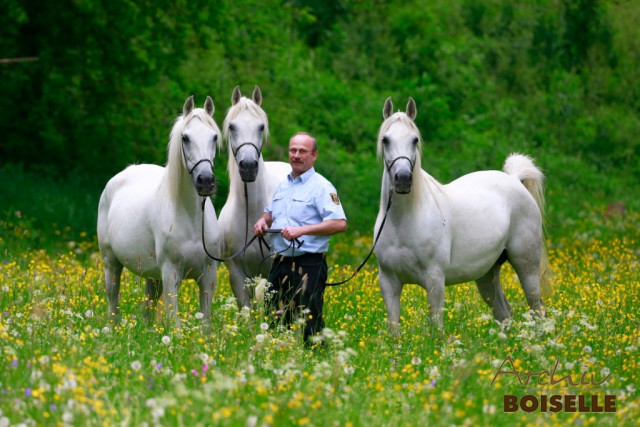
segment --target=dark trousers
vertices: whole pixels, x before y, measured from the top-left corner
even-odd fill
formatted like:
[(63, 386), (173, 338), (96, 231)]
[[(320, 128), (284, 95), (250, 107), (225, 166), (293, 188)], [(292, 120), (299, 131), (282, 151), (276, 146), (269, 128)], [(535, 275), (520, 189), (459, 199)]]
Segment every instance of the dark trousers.
[(323, 306), (325, 285), (328, 275), (328, 268), (324, 254), (307, 253), (296, 257), (277, 257), (272, 264), (268, 279), (270, 286), (268, 290), (270, 297), (267, 304), (268, 313), (276, 313), (276, 320), (287, 326), (294, 320), (296, 313), (305, 318), (304, 335), (305, 344), (310, 345), (309, 338), (324, 329)]

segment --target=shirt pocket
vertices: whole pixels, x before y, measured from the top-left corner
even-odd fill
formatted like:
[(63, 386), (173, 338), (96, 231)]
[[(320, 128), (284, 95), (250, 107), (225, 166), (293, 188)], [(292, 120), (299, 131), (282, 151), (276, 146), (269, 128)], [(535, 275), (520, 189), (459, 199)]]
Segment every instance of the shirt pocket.
[(317, 220), (318, 214), (311, 195), (307, 194), (297, 194), (292, 197), (289, 209), (289, 218), (300, 225), (306, 225), (315, 223), (320, 221)]
[(275, 194), (272, 203), (272, 217), (275, 218), (281, 217), (286, 215), (286, 205), (284, 196), (281, 192), (281, 194)]

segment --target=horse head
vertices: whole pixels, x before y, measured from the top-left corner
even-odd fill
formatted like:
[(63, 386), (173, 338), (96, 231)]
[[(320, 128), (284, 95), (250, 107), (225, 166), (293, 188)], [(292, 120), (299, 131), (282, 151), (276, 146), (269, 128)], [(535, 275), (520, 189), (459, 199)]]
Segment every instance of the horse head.
[(225, 136), (229, 143), (229, 147), (237, 165), (242, 182), (254, 182), (257, 177), (263, 142), (268, 136), (268, 120), (266, 114), (260, 106), (262, 101), (262, 95), (259, 87), (255, 86), (251, 99), (242, 96), (239, 88), (237, 85), (232, 93), (232, 104), (227, 113), (223, 127)]
[(383, 159), (391, 183), (396, 192), (400, 194), (406, 194), (410, 192), (413, 184), (413, 173), (420, 155), (420, 133), (414, 121), (417, 113), (415, 101), (410, 97), (405, 112), (393, 113), (393, 104), (389, 96), (386, 101), (383, 108), (383, 115), (384, 121), (380, 129), (378, 140), (378, 153)]
[(194, 187), (199, 195), (204, 197), (212, 195), (215, 187), (215, 177), (213, 171), (216, 149), (216, 145), (219, 145), (219, 130), (212, 117), (214, 112), (214, 105), (211, 97), (207, 96), (203, 109), (194, 108), (194, 99), (191, 95), (186, 101), (183, 107), (181, 138), (182, 163), (192, 179)]

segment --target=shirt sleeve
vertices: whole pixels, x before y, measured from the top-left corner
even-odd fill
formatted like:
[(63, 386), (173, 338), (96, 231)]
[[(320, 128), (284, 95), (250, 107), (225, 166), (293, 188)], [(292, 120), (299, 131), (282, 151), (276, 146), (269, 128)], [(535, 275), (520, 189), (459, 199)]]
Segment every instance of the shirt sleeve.
[(329, 184), (324, 185), (322, 189), (316, 197), (316, 205), (323, 220), (347, 219), (337, 192), (334, 186), (328, 183)]

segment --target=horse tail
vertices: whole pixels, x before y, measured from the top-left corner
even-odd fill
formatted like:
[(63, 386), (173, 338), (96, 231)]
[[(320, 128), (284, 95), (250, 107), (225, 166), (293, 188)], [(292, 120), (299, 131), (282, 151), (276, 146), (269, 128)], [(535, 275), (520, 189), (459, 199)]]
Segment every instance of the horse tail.
[(546, 219), (545, 210), (544, 183), (545, 178), (543, 173), (535, 164), (532, 158), (526, 155), (517, 153), (512, 153), (506, 159), (503, 168), (504, 172), (518, 179), (532, 196), (536, 203), (541, 213), (543, 229), (542, 248), (542, 254), (539, 272), (541, 291), (544, 296), (550, 296), (552, 292), (551, 282), (552, 274), (548, 258), (545, 240), (544, 224)]

